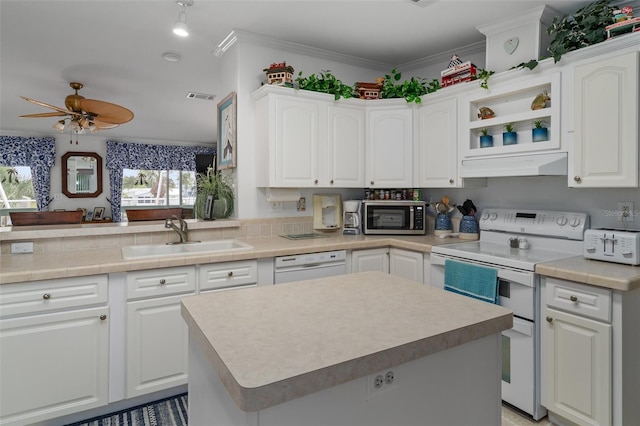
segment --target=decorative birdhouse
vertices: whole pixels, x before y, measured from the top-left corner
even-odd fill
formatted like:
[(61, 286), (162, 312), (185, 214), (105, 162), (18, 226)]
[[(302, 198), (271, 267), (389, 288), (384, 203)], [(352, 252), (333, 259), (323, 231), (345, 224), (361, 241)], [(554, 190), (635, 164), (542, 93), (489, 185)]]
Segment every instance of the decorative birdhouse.
[(289, 87), (293, 87), (293, 80), (294, 68), (286, 65), (286, 62), (279, 63), (272, 63), (269, 68), (263, 70), (266, 74), (267, 80), (267, 84), (274, 85)]

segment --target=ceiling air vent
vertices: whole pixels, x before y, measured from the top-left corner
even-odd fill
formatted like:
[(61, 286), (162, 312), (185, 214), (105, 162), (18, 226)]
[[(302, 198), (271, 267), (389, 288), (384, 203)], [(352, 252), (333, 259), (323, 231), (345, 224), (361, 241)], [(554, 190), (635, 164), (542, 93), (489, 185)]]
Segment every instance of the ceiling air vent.
[(432, 4), (436, 2), (436, 0), (408, 0), (411, 2), (419, 6), (424, 7), (425, 7)]
[(211, 101), (215, 98), (215, 95), (210, 94), (193, 92), (189, 92), (186, 96), (187, 98), (192, 99), (199, 99)]

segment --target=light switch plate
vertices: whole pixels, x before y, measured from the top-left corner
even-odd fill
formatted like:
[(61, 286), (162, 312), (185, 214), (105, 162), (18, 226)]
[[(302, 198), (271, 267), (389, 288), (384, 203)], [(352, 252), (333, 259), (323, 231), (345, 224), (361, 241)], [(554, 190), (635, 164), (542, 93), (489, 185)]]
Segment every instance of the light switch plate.
[(33, 253), (33, 242), (18, 242), (14, 243), (11, 243), (11, 254), (32, 253)]

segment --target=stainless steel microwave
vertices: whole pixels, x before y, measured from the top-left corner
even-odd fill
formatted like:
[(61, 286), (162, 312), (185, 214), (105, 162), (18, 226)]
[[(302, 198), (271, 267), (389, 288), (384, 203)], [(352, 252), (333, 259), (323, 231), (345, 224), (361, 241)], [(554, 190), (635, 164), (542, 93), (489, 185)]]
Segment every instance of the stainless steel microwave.
[(426, 202), (422, 201), (394, 200), (364, 200), (362, 203), (362, 225), (364, 234), (403, 235), (418, 235), (426, 233)]

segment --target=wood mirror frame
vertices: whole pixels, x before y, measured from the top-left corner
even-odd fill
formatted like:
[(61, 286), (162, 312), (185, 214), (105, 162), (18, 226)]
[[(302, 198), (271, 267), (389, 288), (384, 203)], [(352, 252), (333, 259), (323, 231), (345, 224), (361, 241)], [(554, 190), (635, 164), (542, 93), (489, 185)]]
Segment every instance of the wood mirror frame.
[[(102, 158), (97, 153), (87, 152), (68, 152), (62, 156), (61, 174), (62, 176), (62, 191), (64, 195), (70, 198), (94, 198), (98, 196), (102, 193)], [(73, 157), (79, 157), (81, 160), (89, 158), (92, 163), (95, 159), (95, 173), (91, 174), (95, 177), (95, 191), (89, 192), (79, 190), (75, 187), (70, 189), (69, 184), (76, 181), (76, 179), (70, 179), (69, 175), (70, 173), (69, 164)], [(94, 188), (92, 184), (91, 188)]]

